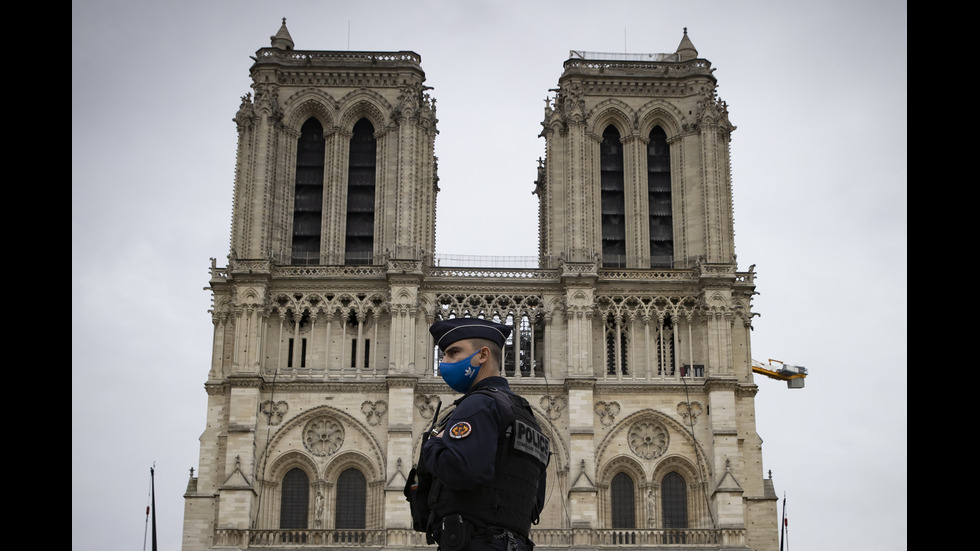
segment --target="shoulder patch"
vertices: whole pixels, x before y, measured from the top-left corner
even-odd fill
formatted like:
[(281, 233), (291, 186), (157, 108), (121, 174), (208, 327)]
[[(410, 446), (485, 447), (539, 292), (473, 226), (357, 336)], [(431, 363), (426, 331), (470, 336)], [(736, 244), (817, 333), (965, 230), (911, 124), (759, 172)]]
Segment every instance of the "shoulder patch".
[(472, 432), (472, 428), (469, 422), (457, 422), (449, 429), (448, 433), (451, 438), (456, 439), (462, 439), (468, 437)]
[(513, 449), (522, 452), (531, 456), (538, 460), (542, 465), (547, 466), (549, 462), (550, 441), (539, 429), (528, 424), (518, 419), (515, 422), (515, 429), (513, 443)]

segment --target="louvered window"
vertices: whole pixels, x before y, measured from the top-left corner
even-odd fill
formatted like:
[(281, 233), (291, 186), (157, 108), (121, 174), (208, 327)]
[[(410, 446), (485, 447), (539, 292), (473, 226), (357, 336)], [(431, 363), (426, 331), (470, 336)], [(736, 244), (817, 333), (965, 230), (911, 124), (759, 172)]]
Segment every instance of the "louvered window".
[(649, 219), (650, 249), (650, 259), (651, 267), (671, 268), (673, 264), (673, 237), (671, 191), (670, 154), (665, 131), (659, 126), (652, 129), (647, 148)]
[(603, 133), (603, 140), (600, 146), (600, 163), (602, 263), (603, 267), (624, 267), (626, 263), (626, 255), (624, 173), (623, 151), (618, 130), (613, 126), (608, 126)]
[(354, 125), (350, 146), (348, 173), (346, 234), (345, 245), (345, 264), (369, 264), (373, 263), (375, 210), (376, 154), (377, 148), (373, 125), (366, 119), (361, 119)]
[(319, 264), (322, 218), (323, 177), (324, 171), (324, 148), (323, 127), (316, 118), (309, 118), (302, 127), (297, 149), (296, 172), (293, 219), (292, 252), (292, 264)]

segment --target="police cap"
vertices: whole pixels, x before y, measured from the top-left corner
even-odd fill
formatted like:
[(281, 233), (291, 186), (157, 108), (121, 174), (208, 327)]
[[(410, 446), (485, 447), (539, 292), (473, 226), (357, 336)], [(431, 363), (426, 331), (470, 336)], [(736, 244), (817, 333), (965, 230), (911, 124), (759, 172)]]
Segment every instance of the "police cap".
[(432, 325), (429, 330), (433, 337), (437, 346), (443, 351), (454, 342), (465, 339), (485, 339), (493, 342), (502, 348), (511, 331), (510, 327), (491, 321), (475, 318), (454, 318), (440, 321)]

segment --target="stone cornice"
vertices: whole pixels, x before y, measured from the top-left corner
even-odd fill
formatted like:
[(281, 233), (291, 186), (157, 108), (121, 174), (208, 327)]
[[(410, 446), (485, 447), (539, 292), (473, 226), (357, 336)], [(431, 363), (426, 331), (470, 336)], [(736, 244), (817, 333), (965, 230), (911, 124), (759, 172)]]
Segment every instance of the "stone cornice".
[(734, 378), (716, 378), (712, 377), (707, 379), (704, 384), (706, 392), (721, 391), (738, 391), (740, 384), (738, 380)]
[(293, 86), (312, 86), (342, 88), (359, 88), (363, 86), (368, 86), (373, 89), (381, 88), (398, 89), (404, 86), (403, 72), (360, 71), (354, 72), (345, 72), (311, 69), (313, 70), (284, 70), (277, 73), (277, 83), (284, 87)]
[[(743, 383), (734, 378), (707, 378), (688, 382), (655, 380), (649, 381), (626, 381), (606, 380), (587, 377), (571, 377), (546, 381), (542, 378), (508, 378), (508, 383), (517, 394), (537, 395), (563, 393), (567, 395), (570, 390), (592, 390), (597, 398), (614, 396), (618, 394), (672, 394), (689, 392), (702, 396), (707, 392), (723, 390), (735, 391), (739, 397), (754, 397), (760, 391), (757, 385)], [(392, 388), (413, 388), (417, 394), (434, 394), (441, 395), (452, 394), (445, 383), (438, 379), (421, 379), (414, 375), (399, 375), (388, 375), (384, 380), (366, 381), (337, 380), (315, 381), (279, 381), (275, 383), (255, 376), (232, 376), (223, 381), (213, 381), (205, 383), (205, 389), (208, 395), (225, 395), (232, 388), (260, 388), (264, 391), (326, 392), (342, 394), (357, 393), (383, 393)]]
[(594, 59), (570, 58), (563, 63), (564, 70), (559, 82), (574, 77), (585, 77), (597, 82), (615, 80), (616, 82), (655, 78), (659, 80), (676, 79), (687, 79), (693, 77), (706, 77), (713, 82), (715, 81), (710, 61), (700, 58), (682, 62), (674, 61), (605, 60)]
[(595, 378), (589, 377), (577, 377), (573, 378), (566, 378), (564, 382), (564, 386), (566, 393), (571, 390), (594, 390), (597, 382)]
[(367, 283), (359, 285), (353, 282), (340, 284), (333, 282), (302, 281), (292, 280), (273, 280), (269, 288), (270, 295), (283, 292), (291, 293), (293, 292), (316, 293), (324, 295), (337, 295), (345, 293), (378, 292), (387, 294), (390, 286), (383, 280), (373, 284)]
[(227, 382), (221, 381), (223, 382), (209, 382), (205, 383), (205, 388), (207, 395), (212, 396), (218, 396), (227, 394), (230, 387)]
[(332, 394), (369, 393), (378, 393), (383, 394), (387, 392), (388, 386), (386, 382), (346, 381), (335, 381), (313, 382), (309, 381), (297, 382), (278, 382), (274, 384), (270, 381), (263, 385), (263, 390), (272, 390), (278, 392), (324, 392)]
[(227, 382), (230, 388), (258, 388), (262, 387), (262, 378), (254, 374), (240, 375), (233, 374), (228, 377)]
[(418, 385), (418, 377), (407, 375), (389, 375), (387, 378), (387, 385), (389, 389), (394, 388), (416, 388)]
[(635, 381), (600, 381), (596, 385), (595, 392), (597, 397), (607, 397), (622, 394), (672, 394), (689, 392), (693, 395), (703, 396), (707, 386), (705, 382), (688, 382), (686, 386), (683, 382), (665, 381), (651, 381), (647, 382)]

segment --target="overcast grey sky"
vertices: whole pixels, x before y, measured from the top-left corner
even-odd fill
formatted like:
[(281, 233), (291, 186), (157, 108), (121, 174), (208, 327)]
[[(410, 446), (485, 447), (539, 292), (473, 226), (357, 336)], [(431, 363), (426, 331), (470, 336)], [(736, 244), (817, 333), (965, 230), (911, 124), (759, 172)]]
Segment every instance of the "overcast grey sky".
[(771, 469), (778, 494), (789, 498), (791, 550), (804, 551), (832, 549), (891, 550), (907, 547), (907, 2), (826, 0), (821, 2), (751, 1), (457, 2), (191, 1), (75, 0), (72, 5), (72, 429), (72, 547), (76, 550), (141, 549), (151, 463), (157, 464), (157, 499), (161, 549), (179, 549), (188, 468), (198, 466), (198, 437), (204, 429), (212, 330), (206, 286), (210, 256), (224, 265), (229, 241), (236, 131), (231, 119), (249, 85), (250, 54), (269, 44), (284, 15), (298, 50), (413, 50), (419, 54), (439, 110), (438, 254), (536, 255), (536, 197), (530, 194), (545, 141), (538, 137), (547, 89), (555, 87), (569, 49), (617, 52), (673, 52), (685, 26), (701, 57), (711, 61), (736, 131), (731, 144), (739, 269), (758, 266), (752, 357), (805, 365), (811, 372), (804, 390), (787, 390), (785, 384), (758, 377), (757, 420), (766, 471)]

